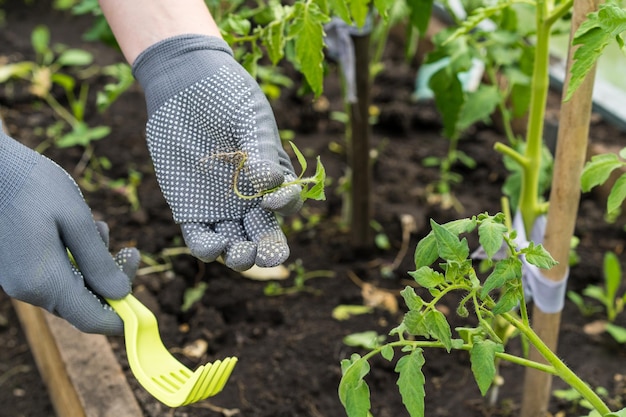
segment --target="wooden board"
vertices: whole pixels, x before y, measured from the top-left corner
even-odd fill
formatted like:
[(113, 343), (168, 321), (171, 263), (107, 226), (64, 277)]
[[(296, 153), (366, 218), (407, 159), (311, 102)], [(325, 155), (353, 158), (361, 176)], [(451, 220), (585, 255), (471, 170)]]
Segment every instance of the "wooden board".
[(36, 363), (49, 392), (50, 397), (58, 417), (139, 417), (143, 415), (121, 368), (105, 336), (82, 333), (63, 320), (41, 309), (13, 299), (13, 304), (27, 338)]

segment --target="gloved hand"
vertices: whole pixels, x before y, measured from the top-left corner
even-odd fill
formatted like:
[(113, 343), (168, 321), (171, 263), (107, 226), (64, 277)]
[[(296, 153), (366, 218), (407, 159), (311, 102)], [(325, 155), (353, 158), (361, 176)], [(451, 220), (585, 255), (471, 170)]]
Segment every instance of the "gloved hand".
[[(130, 281), (109, 253), (108, 249), (76, 184), (67, 172), (50, 160), (12, 139), (2, 132), (0, 125), (0, 285), (9, 296), (43, 308), (60, 316), (82, 331), (91, 333), (120, 334), (123, 330), (122, 319), (107, 305), (103, 305), (94, 293), (108, 298), (120, 299), (130, 292)], [(139, 260), (138, 252), (128, 251), (120, 252), (118, 260), (126, 265), (125, 270), (133, 275)], [(73, 267), (67, 252), (69, 248), (80, 271)]]
[(222, 255), (227, 266), (240, 271), (250, 268), (254, 263), (260, 266), (276, 266), (290, 255), (287, 243), (273, 212), (285, 215), (295, 212), (301, 207), (300, 186), (291, 185), (256, 198), (246, 199), (236, 195), (235, 186), (242, 195), (250, 196), (274, 188), (295, 178), (293, 167), (282, 146), (271, 107), (254, 79), (234, 60), (231, 49), (219, 38), (200, 35), (182, 35), (158, 42), (140, 54), (133, 65), (133, 73), (144, 89), (148, 108), (147, 141), (161, 189), (173, 213), (174, 220), (181, 225), (185, 242), (195, 256), (207, 263)]

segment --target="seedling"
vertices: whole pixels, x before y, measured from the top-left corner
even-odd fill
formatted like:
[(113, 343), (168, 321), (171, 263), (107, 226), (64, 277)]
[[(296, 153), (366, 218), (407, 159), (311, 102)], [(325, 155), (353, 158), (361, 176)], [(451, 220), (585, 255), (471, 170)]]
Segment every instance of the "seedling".
[(264, 294), (268, 296), (277, 296), (297, 293), (302, 292), (306, 292), (318, 295), (322, 292), (321, 291), (306, 284), (308, 281), (315, 278), (333, 278), (335, 275), (334, 271), (326, 270), (307, 271), (302, 264), (301, 260), (297, 259), (293, 264), (289, 265), (289, 269), (295, 273), (294, 281), (294, 285), (290, 287), (284, 287), (276, 282), (273, 282), (267, 285), (264, 289)]
[(583, 295), (600, 303), (600, 307), (596, 304), (586, 302), (584, 298), (572, 291), (568, 292), (568, 296), (578, 307), (584, 315), (588, 315), (602, 311), (606, 312), (608, 322), (604, 327), (605, 331), (611, 335), (614, 339), (620, 343), (626, 343), (626, 328), (621, 327), (614, 324), (617, 315), (624, 311), (626, 303), (626, 292), (620, 295), (617, 294), (622, 283), (622, 273), (619, 260), (613, 252), (607, 252), (604, 257), (603, 270), (604, 286), (596, 285), (588, 285), (583, 291)]
[(314, 176), (304, 177), (308, 164), (305, 157), (293, 142), (289, 142), (301, 167), (301, 172), (297, 179), (286, 182), (274, 188), (261, 191), (255, 194), (249, 195), (243, 194), (238, 187), (239, 180), (241, 173), (245, 170), (245, 166), (248, 156), (246, 153), (240, 150), (215, 154), (204, 157), (200, 162), (209, 164), (212, 159), (222, 160), (235, 165), (232, 184), (235, 195), (242, 199), (248, 200), (258, 198), (262, 196), (276, 191), (281, 188), (297, 185), (302, 186), (301, 197), (304, 202), (308, 199), (321, 200), (325, 199), (324, 187), (325, 183), (326, 175), (324, 167), (319, 156), (317, 158), (316, 170)]
[[(497, 376), (497, 361), (506, 361), (558, 376), (578, 392), (600, 416), (626, 417), (626, 409), (613, 413), (596, 392), (578, 377), (539, 337), (530, 326), (521, 282), (522, 266), (520, 255), (524, 255), (528, 262), (540, 268), (549, 269), (556, 263), (542, 246), (530, 243), (528, 247), (519, 249), (514, 241), (516, 233), (506, 227), (504, 214), (492, 215), (485, 214), (440, 225), (431, 220), (432, 231), (418, 243), (415, 253), (416, 270), (410, 273), (417, 284), (430, 294), (430, 300), (422, 298), (412, 286), (407, 286), (401, 293), (408, 308), (401, 324), (389, 332), (398, 339), (373, 348), (363, 356), (356, 354), (342, 361), (342, 377), (339, 389), (339, 397), (349, 417), (366, 417), (370, 411), (370, 390), (365, 380), (370, 370), (369, 359), (379, 354), (390, 362), (398, 349), (403, 353), (395, 368), (399, 375), (397, 384), (405, 407), (412, 417), (425, 416), (425, 377), (421, 370), (425, 362), (424, 349), (464, 350), (469, 352), (472, 372), (481, 393), (485, 396)], [(501, 318), (516, 329), (547, 360), (544, 364), (505, 352), (504, 338), (496, 331), (494, 318)], [(510, 255), (495, 262), (484, 282), (479, 279), (471, 258), (467, 238), (460, 235), (478, 233), (478, 240), (490, 258), (505, 244)], [(457, 292), (463, 295), (455, 311), (461, 318), (473, 314), (477, 324), (457, 328), (455, 337), (446, 317), (437, 307), (447, 295)], [(430, 267), (437, 263), (438, 268)]]

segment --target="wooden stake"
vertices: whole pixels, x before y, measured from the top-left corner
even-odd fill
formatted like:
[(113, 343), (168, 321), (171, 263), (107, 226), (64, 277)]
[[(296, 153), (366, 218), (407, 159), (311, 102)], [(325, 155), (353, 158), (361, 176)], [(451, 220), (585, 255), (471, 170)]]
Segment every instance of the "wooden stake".
[(351, 245), (355, 248), (370, 249), (373, 245), (373, 241), (370, 223), (372, 216), (371, 195), (370, 137), (369, 114), (369, 106), (370, 102), (369, 91), (370, 87), (369, 62), (369, 54), (370, 34), (352, 36), (355, 54), (355, 73), (356, 79), (357, 103), (351, 103), (351, 127), (352, 133), (350, 143), (351, 193), (351, 204), (350, 223)]
[[(586, 159), (595, 70), (595, 65), (572, 98), (561, 106), (555, 162), (546, 230), (543, 245), (560, 264), (551, 269), (543, 271), (544, 276), (556, 282), (565, 279), (569, 260), (570, 242), (574, 231), (580, 198), (580, 177)], [(550, 399), (552, 376), (532, 369), (527, 369), (524, 384), (524, 396), (522, 404), (521, 417), (543, 417), (547, 415), (548, 404)], [(532, 313), (533, 329), (551, 350), (557, 350), (561, 313), (546, 314), (535, 306)], [(576, 31), (588, 14), (598, 9), (598, 0), (575, 0), (570, 37), (570, 45)], [(564, 98), (568, 87), (574, 49), (570, 47), (568, 54), (566, 77), (563, 89)], [(529, 359), (545, 362), (538, 352), (532, 348)]]

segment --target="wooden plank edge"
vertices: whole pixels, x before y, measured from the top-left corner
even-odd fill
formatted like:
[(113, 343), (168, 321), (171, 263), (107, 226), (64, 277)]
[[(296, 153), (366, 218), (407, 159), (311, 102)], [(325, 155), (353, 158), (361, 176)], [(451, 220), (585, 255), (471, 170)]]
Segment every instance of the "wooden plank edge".
[(47, 388), (53, 406), (58, 417), (141, 417), (143, 414), (106, 337), (99, 335), (82, 333), (65, 321), (39, 308), (17, 300), (11, 300), (20, 321), (41, 376)]

